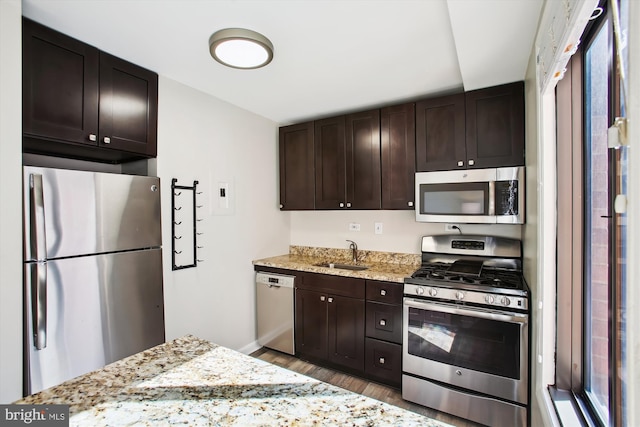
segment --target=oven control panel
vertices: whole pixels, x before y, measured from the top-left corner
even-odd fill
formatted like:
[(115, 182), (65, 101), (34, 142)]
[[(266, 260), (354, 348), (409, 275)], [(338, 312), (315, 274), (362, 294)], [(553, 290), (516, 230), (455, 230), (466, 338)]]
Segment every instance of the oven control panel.
[(500, 307), (521, 310), (528, 310), (527, 298), (522, 296), (483, 292), (435, 286), (410, 284), (405, 283), (404, 288), (404, 294), (407, 296), (416, 296), (424, 298), (429, 298), (446, 300), (450, 301), (471, 303), (480, 305)]

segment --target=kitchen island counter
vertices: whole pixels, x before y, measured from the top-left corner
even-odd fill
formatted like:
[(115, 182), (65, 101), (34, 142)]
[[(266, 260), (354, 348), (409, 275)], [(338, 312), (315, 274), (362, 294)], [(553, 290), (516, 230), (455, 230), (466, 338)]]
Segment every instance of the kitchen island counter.
[(442, 427), (446, 424), (328, 384), (191, 336), (185, 336), (113, 363), (105, 367), (17, 401), (20, 404), (70, 404), (70, 426), (175, 425), (235, 425), (239, 426), (258, 425), (349, 425), (386, 426), (390, 425)]
[(403, 283), (405, 277), (409, 277), (419, 266), (421, 261), (420, 255), (384, 252), (378, 252), (362, 250), (358, 251), (358, 265), (363, 265), (369, 267), (364, 270), (352, 270), (319, 266), (317, 265), (332, 262), (343, 263), (349, 265), (355, 265), (350, 257), (351, 251), (339, 249), (291, 246), (289, 254), (276, 256), (252, 261), (257, 271), (261, 266), (266, 267), (350, 277), (372, 280)]

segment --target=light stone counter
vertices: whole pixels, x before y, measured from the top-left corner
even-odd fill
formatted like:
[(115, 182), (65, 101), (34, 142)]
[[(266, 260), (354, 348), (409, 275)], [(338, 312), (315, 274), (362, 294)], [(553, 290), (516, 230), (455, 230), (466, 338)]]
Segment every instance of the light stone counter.
[(319, 248), (296, 246), (291, 246), (289, 254), (272, 257), (253, 261), (254, 266), (261, 266), (350, 277), (391, 282), (403, 283), (405, 277), (409, 277), (420, 266), (421, 255), (358, 250), (358, 265), (367, 265), (369, 269), (357, 271), (316, 266), (320, 264), (330, 262), (353, 264), (350, 250), (326, 248)]
[(409, 426), (444, 427), (446, 424), (328, 384), (191, 336), (186, 336), (129, 357), (16, 402), (27, 404), (70, 404), (70, 426), (157, 426), (178, 424), (192, 426)]

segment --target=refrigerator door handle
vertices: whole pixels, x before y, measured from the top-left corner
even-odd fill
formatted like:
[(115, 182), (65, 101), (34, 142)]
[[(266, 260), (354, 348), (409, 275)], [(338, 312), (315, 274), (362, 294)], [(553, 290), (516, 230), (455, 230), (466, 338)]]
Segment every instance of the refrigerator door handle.
[(41, 174), (30, 174), (29, 180), (30, 192), (30, 242), (31, 260), (44, 261), (46, 257), (45, 217), (44, 206), (43, 183)]
[(33, 335), (34, 345), (37, 350), (41, 350), (45, 348), (47, 344), (47, 267), (45, 262), (37, 262), (29, 264), (30, 272), (31, 302), (31, 308)]

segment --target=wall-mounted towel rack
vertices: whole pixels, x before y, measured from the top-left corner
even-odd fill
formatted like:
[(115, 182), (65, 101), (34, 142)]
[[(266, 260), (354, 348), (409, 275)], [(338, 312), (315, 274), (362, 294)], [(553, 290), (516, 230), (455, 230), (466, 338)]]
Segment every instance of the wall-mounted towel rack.
[[(198, 250), (204, 247), (198, 245), (197, 240), (203, 233), (197, 231), (197, 224), (204, 219), (197, 217), (197, 210), (203, 207), (197, 203), (197, 197), (202, 193), (197, 191), (198, 180), (193, 180), (193, 186), (177, 185), (177, 178), (173, 178), (171, 186), (172, 196), (171, 216), (172, 238), (172, 270), (179, 270), (193, 267), (197, 267), (198, 262), (203, 262), (203, 260), (198, 258)], [(187, 202), (187, 198), (191, 198), (191, 203)]]

